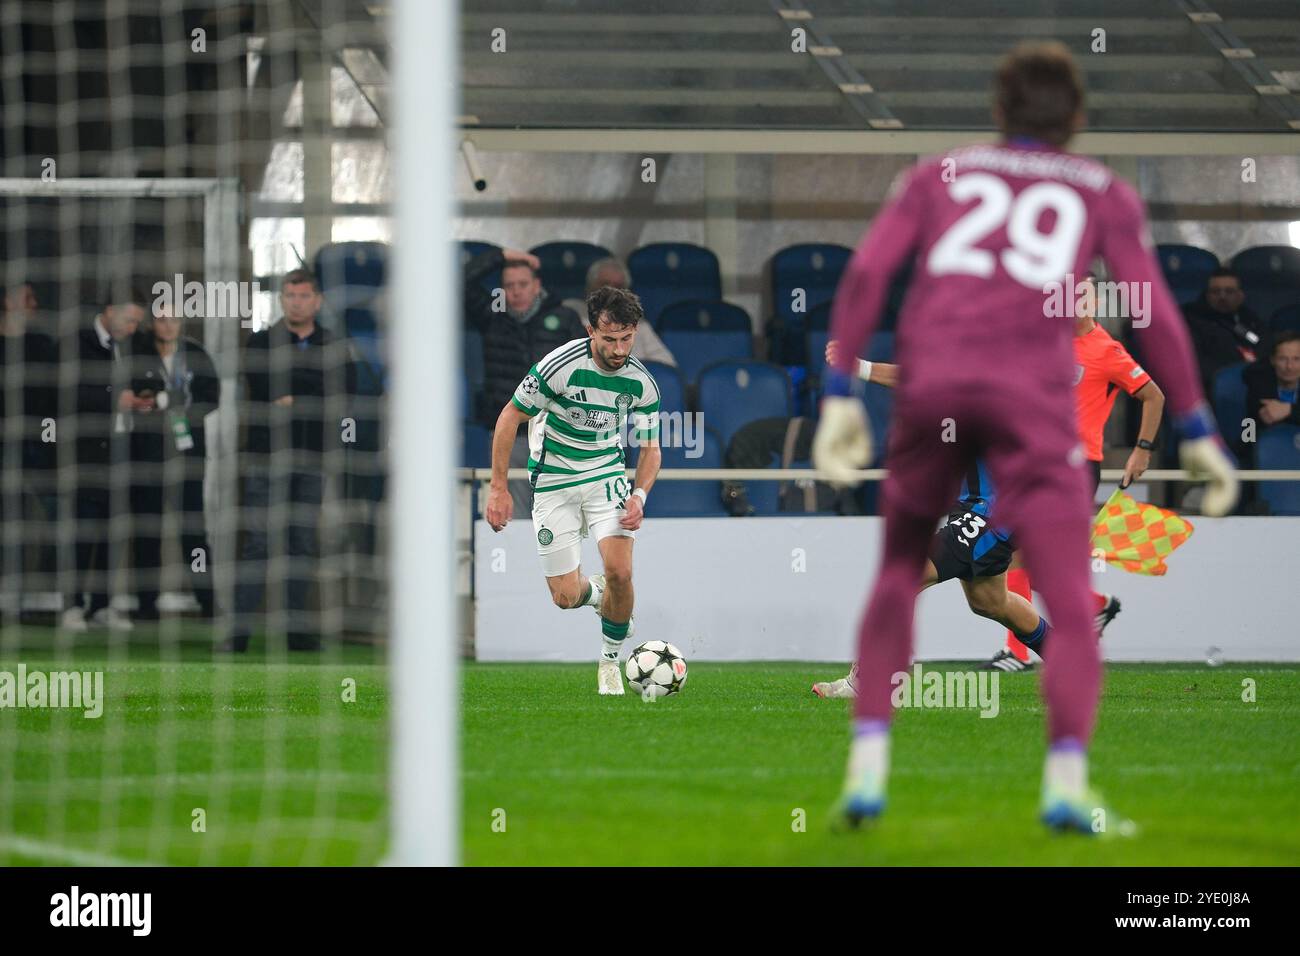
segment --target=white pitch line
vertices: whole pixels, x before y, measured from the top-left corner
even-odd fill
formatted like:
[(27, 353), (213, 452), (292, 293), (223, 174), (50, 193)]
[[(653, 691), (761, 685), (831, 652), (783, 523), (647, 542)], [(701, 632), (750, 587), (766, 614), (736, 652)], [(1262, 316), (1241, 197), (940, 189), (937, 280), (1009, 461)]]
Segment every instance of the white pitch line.
[(0, 851), (14, 852), (32, 858), (75, 866), (98, 867), (118, 867), (163, 866), (151, 861), (132, 860), (94, 852), (81, 850), (47, 842), (34, 840), (19, 836), (0, 836)]

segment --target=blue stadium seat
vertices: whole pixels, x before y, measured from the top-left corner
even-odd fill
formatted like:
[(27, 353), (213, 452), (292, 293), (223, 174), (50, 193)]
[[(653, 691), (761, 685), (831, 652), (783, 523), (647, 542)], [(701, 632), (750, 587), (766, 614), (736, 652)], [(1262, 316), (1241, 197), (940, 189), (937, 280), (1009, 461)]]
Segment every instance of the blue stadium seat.
[[(685, 386), (681, 376), (675, 367), (657, 362), (646, 362), (645, 364), (660, 391), (660, 438), (661, 448), (664, 443), (681, 440), (681, 429), (686, 426), (682, 414), (686, 411), (685, 396)], [(640, 447), (629, 434), (628, 443), (625, 447), (626, 464), (630, 469), (636, 466)], [(677, 421), (671, 423), (663, 418), (663, 414), (678, 415)]]
[(468, 240), (461, 240), (459, 244), (460, 248), (460, 265), (464, 266), (475, 257), (489, 250), (503, 248), (496, 244), (484, 241)]
[(384, 394), (387, 372), (383, 351), (383, 331), (376, 310), (376, 301), (385, 286), (388, 264), (389, 246), (381, 242), (345, 242), (328, 244), (319, 248), (312, 265), (321, 290), (324, 312), (337, 318), (338, 326), (351, 341), (359, 357), (357, 386), (360, 394), (376, 396)]
[(661, 311), (655, 330), (662, 334), (670, 332), (711, 333), (730, 331), (739, 331), (752, 336), (752, 323), (748, 314), (743, 308), (720, 300), (689, 300), (672, 304)]
[(716, 255), (708, 249), (688, 243), (656, 243), (637, 248), (628, 257), (627, 264), (633, 278), (633, 290), (640, 296), (646, 317), (658, 330), (657, 321), (661, 310), (670, 303), (686, 300), (719, 300), (722, 296), (720, 272)]
[[(885, 305), (885, 314), (878, 329), (891, 332), (896, 329), (897, 321), (910, 281), (910, 270), (897, 276), (891, 284)], [(831, 302), (827, 301), (808, 312), (806, 324), (808, 330), (829, 330), (831, 313)]]
[[(1272, 426), (1262, 431), (1258, 436), (1257, 457), (1258, 467), (1263, 470), (1300, 470), (1300, 426), (1280, 424)], [(1259, 483), (1260, 497), (1267, 503), (1272, 514), (1281, 515), (1300, 516), (1300, 481), (1267, 481)]]
[[(666, 480), (657, 483), (647, 502), (646, 513), (648, 517), (674, 517), (727, 516), (721, 502), (721, 487), (719, 481), (690, 481)], [(704, 429), (701, 458), (688, 458), (689, 449), (682, 447), (663, 447), (662, 452), (662, 468), (694, 468), (713, 469), (722, 467), (722, 447), (718, 435), (709, 429)]]
[[(464, 333), (464, 367), (472, 395), (478, 395), (482, 390), (485, 379), (485, 367), (482, 334), (476, 329), (466, 329)], [(473, 408), (469, 413), (473, 415)]]
[[(745, 483), (746, 497), (755, 510), (755, 516), (769, 516), (779, 514), (780, 483), (776, 481), (750, 481)], [(767, 466), (774, 469), (780, 467), (780, 455), (773, 454)], [(724, 465), (726, 460), (724, 451)]]
[[(474, 258), (486, 251), (501, 248), (495, 244), (486, 242), (470, 240), (462, 240), (460, 244), (460, 265), (462, 269)], [(485, 275), (479, 284), (489, 292), (501, 286), (501, 274), (499, 269)]]
[(823, 302), (810, 310), (805, 316), (799, 317), (801, 321), (795, 321), (779, 316), (772, 319), (767, 332), (769, 358), (790, 368), (796, 365), (806, 369), (816, 369), (819, 353), (810, 350), (814, 347), (808, 340), (809, 334), (821, 333), (817, 340), (824, 346), (830, 325), (831, 302)]
[(1157, 247), (1157, 255), (1165, 279), (1180, 306), (1189, 304), (1199, 298), (1204, 291), (1210, 274), (1220, 266), (1217, 256), (1207, 250), (1195, 246), (1178, 244), (1162, 244)]
[(580, 241), (556, 241), (538, 245), (528, 251), (537, 256), (541, 264), (541, 278), (545, 289), (563, 299), (586, 299), (586, 275), (591, 263), (611, 256), (611, 252), (602, 246)]
[(682, 412), (686, 411), (685, 386), (681, 374), (675, 367), (657, 362), (644, 362), (645, 366), (653, 378), (660, 391), (660, 410), (664, 412)]
[[(852, 254), (852, 250), (840, 245), (809, 243), (792, 245), (776, 252), (770, 262), (770, 291), (774, 316), (769, 334), (769, 353), (773, 359), (787, 365), (810, 365), (812, 357), (804, 353), (805, 333), (810, 330), (827, 327), (829, 323), (829, 307), (844, 268)], [(796, 302), (796, 295), (801, 292), (803, 296)]]
[(1241, 374), (1247, 363), (1237, 363), (1222, 369), (1215, 375), (1212, 386), (1212, 400), (1214, 412), (1221, 432), (1230, 448), (1239, 444), (1243, 418), (1247, 416), (1247, 389)]
[(820, 304), (809, 311), (806, 320), (806, 326), (809, 331), (829, 331), (831, 311), (831, 302), (827, 301)]
[[(839, 244), (809, 244), (790, 245), (773, 255), (770, 266), (773, 312), (792, 327), (802, 329), (808, 327), (804, 320), (815, 307), (832, 299), (841, 274), (852, 253), (850, 249)], [(796, 313), (793, 309), (795, 290), (803, 290), (802, 311)]]
[(389, 247), (383, 242), (343, 242), (326, 244), (320, 248), (315, 257), (314, 270), (327, 304), (341, 311), (359, 302), (369, 302), (385, 284)]
[(721, 301), (686, 301), (672, 304), (663, 309), (655, 326), (665, 345), (677, 360), (679, 370), (687, 382), (694, 382), (702, 367), (726, 359), (750, 359), (753, 354), (752, 322), (743, 308)]
[(887, 449), (894, 397), (894, 390), (877, 384), (867, 384), (863, 397), (872, 431), (873, 459), (869, 467), (882, 467)]
[(1281, 332), (1292, 331), (1300, 331), (1300, 305), (1284, 306), (1275, 311), (1269, 320), (1269, 327), (1274, 336)]
[(468, 422), (463, 425), (462, 444), (460, 459), (463, 467), (487, 468), (491, 466), (491, 453), (492, 431), (483, 426), (475, 423)]
[(808, 357), (807, 372), (810, 385), (820, 389), (820, 381), (825, 365), (825, 350), (830, 336), (828, 330), (812, 330), (807, 333), (807, 353)]
[(1290, 246), (1275, 245), (1251, 247), (1240, 252), (1232, 259), (1232, 268), (1240, 278), (1244, 289), (1246, 305), (1262, 318), (1267, 318), (1281, 308), (1300, 304), (1300, 250)]
[[(883, 313), (878, 330), (891, 332), (895, 330), (910, 285), (912, 270), (909, 263), (903, 271), (895, 275), (888, 290), (883, 307)], [(812, 309), (807, 316), (806, 325), (809, 330), (824, 330), (829, 329), (831, 313), (831, 302), (827, 301)]]
[(783, 368), (763, 362), (728, 360), (704, 368), (698, 379), (699, 410), (703, 415), (705, 426), (716, 431), (724, 449), (740, 426), (756, 419), (772, 417), (790, 417), (793, 413), (792, 391), (789, 377)]

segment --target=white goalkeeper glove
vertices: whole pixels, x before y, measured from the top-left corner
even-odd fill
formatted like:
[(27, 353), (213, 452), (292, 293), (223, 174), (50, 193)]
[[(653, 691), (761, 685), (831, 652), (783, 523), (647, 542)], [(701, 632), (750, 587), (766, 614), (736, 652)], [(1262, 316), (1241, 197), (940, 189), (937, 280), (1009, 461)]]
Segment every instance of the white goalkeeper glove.
[(1216, 517), (1226, 515), (1235, 507), (1239, 492), (1239, 483), (1233, 462), (1222, 442), (1213, 416), (1205, 404), (1201, 404), (1175, 422), (1176, 426), (1183, 439), (1179, 447), (1181, 463), (1193, 479), (1206, 478), (1207, 482), (1201, 509), (1204, 515)]
[(823, 399), (819, 424), (813, 440), (812, 455), (815, 468), (827, 475), (829, 480), (837, 486), (852, 486), (861, 482), (852, 472), (865, 468), (871, 459), (872, 443), (870, 424), (861, 400), (853, 396), (828, 396)]
[(1180, 458), (1182, 465), (1193, 479), (1208, 478), (1201, 509), (1204, 515), (1216, 517), (1229, 514), (1237, 503), (1239, 492), (1239, 481), (1233, 464), (1218, 437), (1202, 437), (1180, 443)]

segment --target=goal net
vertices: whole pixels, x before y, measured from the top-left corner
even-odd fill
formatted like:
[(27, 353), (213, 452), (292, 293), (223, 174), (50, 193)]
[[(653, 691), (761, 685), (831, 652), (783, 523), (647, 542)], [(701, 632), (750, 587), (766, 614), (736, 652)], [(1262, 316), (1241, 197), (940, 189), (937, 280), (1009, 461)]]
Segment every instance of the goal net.
[[(390, 516), (421, 480), (392, 473), (428, 457), (436, 439), (408, 415), (409, 440), (398, 443), (390, 410), (404, 386), (388, 357), (402, 352), (415, 370), (428, 348), (396, 348), (410, 296), (391, 295), (395, 223), (389, 201), (391, 102), (389, 22), (421, 4), (384, 4), (383, 14), (342, 0), (235, 5), (190, 0), (49, 1), (0, 5), (0, 162), (0, 864), (362, 864), (449, 860), (448, 842), (432, 843), (427, 820), (439, 786), (428, 774), (451, 751), (429, 737), (433, 709), (419, 692), (450, 688), (454, 665), (430, 677), (426, 648), (402, 645), (415, 628), (426, 643), (454, 645), (438, 574), (450, 558), (419, 562), (439, 530), (418, 524), (434, 509), (418, 501), (395, 528)], [(437, 258), (448, 233), (426, 210), (411, 243)], [(422, 571), (439, 604), (396, 605)], [(439, 400), (425, 382), (419, 419)], [(431, 124), (428, 142), (449, 140), (441, 124)], [(412, 558), (393, 561), (394, 541)]]

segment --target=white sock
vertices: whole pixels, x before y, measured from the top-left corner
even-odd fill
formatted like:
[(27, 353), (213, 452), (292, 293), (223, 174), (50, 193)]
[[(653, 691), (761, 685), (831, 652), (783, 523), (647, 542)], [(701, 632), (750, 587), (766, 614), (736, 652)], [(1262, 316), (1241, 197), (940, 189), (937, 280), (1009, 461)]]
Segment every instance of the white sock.
[(602, 659), (609, 661), (615, 661), (619, 659), (621, 647), (625, 641), (630, 624), (622, 625), (623, 637), (613, 637), (604, 631), (612, 627), (618, 627), (612, 622), (606, 620), (602, 615)]
[[(889, 767), (889, 750), (890, 734), (886, 725), (862, 727), (860, 723), (852, 742), (848, 770), (848, 786), (883, 795), (885, 791)], [(870, 722), (877, 725), (881, 722)]]
[(599, 609), (604, 595), (604, 589), (599, 587), (592, 579), (588, 578), (589, 592), (587, 599), (582, 605), (589, 606)]
[(1044, 788), (1046, 792), (1072, 798), (1081, 797), (1087, 790), (1087, 759), (1086, 752), (1075, 746), (1049, 748), (1044, 769)]

